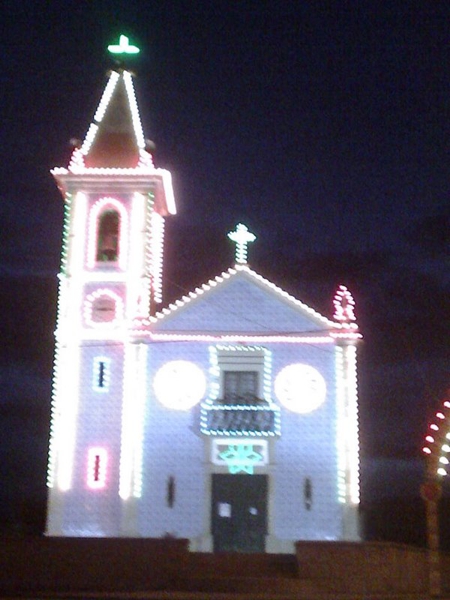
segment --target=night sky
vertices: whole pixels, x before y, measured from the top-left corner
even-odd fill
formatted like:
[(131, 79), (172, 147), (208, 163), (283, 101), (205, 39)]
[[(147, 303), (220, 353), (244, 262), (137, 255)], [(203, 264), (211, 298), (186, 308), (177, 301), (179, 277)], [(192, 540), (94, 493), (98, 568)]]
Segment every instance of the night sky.
[(63, 202), (48, 170), (68, 164), (71, 138), (83, 138), (102, 92), (111, 63), (105, 48), (125, 32), (142, 50), (132, 64), (145, 134), (156, 143), (155, 163), (172, 171), (179, 214), (166, 224), (165, 301), (173, 300), (234, 264), (234, 248), (225, 235), (241, 221), (258, 237), (248, 253), (252, 268), (330, 317), (335, 286), (345, 283), (355, 296), (357, 317), (365, 339), (360, 350), (360, 392), (363, 499), (365, 506), (381, 499), (418, 499), (422, 465), (420, 450), (427, 420), (450, 384), (450, 202), (449, 142), (450, 138), (450, 5), (440, 2), (389, 1), (376, 8), (365, 2), (232, 1), (158, 2), (131, 0), (121, 2), (8, 0), (1, 3), (2, 40), (0, 79), (1, 134), (0, 153), (0, 296), (1, 300), (0, 391), (0, 528), (40, 530), (44, 520), (46, 444), (48, 435), (53, 338), (62, 225)]

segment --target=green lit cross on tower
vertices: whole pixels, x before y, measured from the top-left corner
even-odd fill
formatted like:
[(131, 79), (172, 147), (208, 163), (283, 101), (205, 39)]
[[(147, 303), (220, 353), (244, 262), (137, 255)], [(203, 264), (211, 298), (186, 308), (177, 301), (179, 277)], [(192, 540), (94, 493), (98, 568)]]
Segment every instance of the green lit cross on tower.
[(228, 237), (234, 242), (236, 243), (236, 262), (239, 264), (247, 264), (247, 247), (248, 243), (253, 242), (256, 238), (256, 236), (250, 232), (246, 226), (242, 224), (238, 224), (235, 231), (228, 233)]
[(138, 47), (129, 43), (129, 38), (124, 35), (120, 35), (119, 40), (119, 45), (108, 45), (108, 51), (113, 54), (137, 54), (141, 51)]

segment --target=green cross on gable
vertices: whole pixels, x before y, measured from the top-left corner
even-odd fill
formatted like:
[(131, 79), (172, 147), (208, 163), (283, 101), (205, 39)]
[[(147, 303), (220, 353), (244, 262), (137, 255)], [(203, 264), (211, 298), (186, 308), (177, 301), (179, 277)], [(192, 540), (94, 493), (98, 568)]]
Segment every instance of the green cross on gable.
[(108, 51), (113, 54), (136, 54), (140, 52), (140, 50), (137, 46), (129, 44), (129, 38), (124, 35), (120, 35), (119, 40), (119, 45), (108, 45)]

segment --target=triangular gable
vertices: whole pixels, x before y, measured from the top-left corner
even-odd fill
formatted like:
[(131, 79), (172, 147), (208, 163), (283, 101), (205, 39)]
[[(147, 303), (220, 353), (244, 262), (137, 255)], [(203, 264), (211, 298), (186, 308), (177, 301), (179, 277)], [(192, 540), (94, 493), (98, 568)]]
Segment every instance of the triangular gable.
[(326, 335), (329, 330), (339, 326), (273, 284), (246, 266), (241, 265), (231, 269), (163, 311), (152, 319), (152, 331), (180, 332), (221, 334), (232, 333), (263, 335), (301, 335), (316, 334), (322, 332)]

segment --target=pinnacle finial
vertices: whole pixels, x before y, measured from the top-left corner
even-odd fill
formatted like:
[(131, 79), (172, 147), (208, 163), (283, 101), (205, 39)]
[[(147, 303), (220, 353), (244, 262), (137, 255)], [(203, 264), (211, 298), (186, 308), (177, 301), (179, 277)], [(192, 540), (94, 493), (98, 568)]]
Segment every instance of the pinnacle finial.
[(137, 54), (141, 51), (138, 47), (129, 43), (129, 38), (124, 35), (120, 35), (119, 40), (119, 44), (116, 45), (114, 44), (108, 46), (108, 51), (113, 54), (117, 55), (122, 54)]
[(236, 263), (241, 264), (247, 264), (247, 247), (248, 243), (252, 242), (257, 238), (254, 234), (250, 232), (246, 226), (242, 224), (237, 224), (235, 231), (228, 233), (228, 237), (236, 244)]

